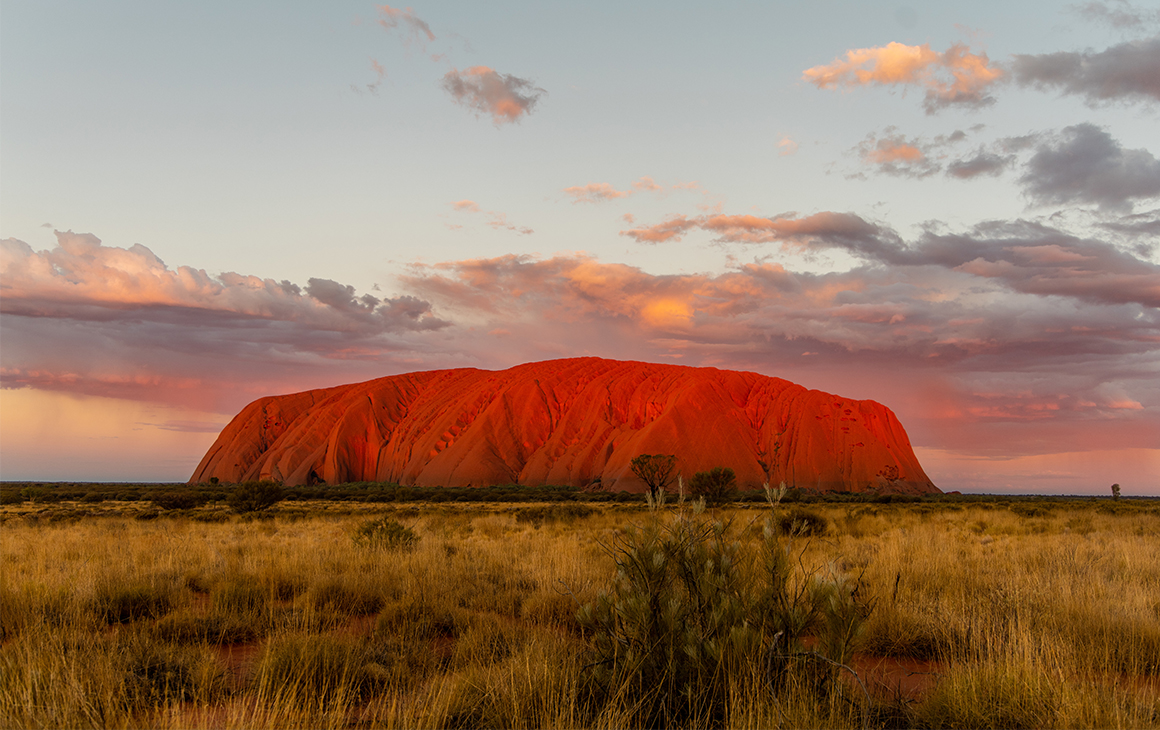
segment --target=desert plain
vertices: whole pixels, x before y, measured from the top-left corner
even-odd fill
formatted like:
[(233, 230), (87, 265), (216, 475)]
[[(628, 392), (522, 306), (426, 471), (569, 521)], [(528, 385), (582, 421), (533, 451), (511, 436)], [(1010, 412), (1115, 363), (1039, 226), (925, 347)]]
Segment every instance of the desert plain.
[(0, 726), (9, 727), (281, 728), (286, 727), (1150, 727), (1160, 724), (1160, 504), (1146, 499), (747, 493), (713, 504), (670, 492), (664, 501), (567, 489), (411, 490), (371, 484), (286, 489), (272, 505), (239, 503), (230, 487), (5, 484), (0, 517)]

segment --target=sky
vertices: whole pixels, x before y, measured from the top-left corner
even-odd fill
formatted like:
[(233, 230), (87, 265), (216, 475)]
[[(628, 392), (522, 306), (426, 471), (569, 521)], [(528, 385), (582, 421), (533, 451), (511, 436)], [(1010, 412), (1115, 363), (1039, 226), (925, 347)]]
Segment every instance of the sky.
[(561, 357), (591, 356), (755, 371), (846, 397), (878, 400), (896, 412), (929, 476), (943, 491), (1076, 494), (1160, 495), (1160, 4), (1143, 2), (663, 3), (442, 2), (403, 7), (350, 1), (276, 3), (10, 0), (0, 19), (0, 480), (184, 481), (228, 420), (253, 398), (451, 366), (493, 369)]

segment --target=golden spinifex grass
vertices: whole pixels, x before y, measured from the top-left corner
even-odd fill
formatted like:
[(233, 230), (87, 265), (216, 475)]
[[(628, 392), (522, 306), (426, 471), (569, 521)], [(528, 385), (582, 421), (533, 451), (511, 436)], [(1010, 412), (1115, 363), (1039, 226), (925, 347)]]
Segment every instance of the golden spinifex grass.
[[(261, 520), (216, 522), (95, 516), (52, 523), (52, 507), (29, 519), (27, 508), (6, 511), (0, 541), (0, 727), (625, 727), (643, 722), (632, 702), (597, 702), (585, 688), (597, 638), (582, 631), (576, 611), (613, 587), (615, 548), (634, 524), (639, 535), (676, 517), (632, 507), (537, 506), (403, 507), (333, 515), (297, 503)], [(715, 690), (725, 709), (713, 721), (736, 727), (850, 727), (900, 725), (936, 727), (1143, 727), (1160, 725), (1160, 508), (1123, 500), (1119, 503), (963, 504), (952, 503), (808, 505), (799, 516), (815, 534), (792, 539), (792, 583), (860, 580), (863, 599), (872, 606), (848, 660), (868, 686), (870, 702), (843, 669), (843, 691), (820, 693), (808, 674), (735, 673)], [(738, 582), (759, 581), (768, 508), (722, 508), (697, 519), (720, 520)], [(879, 657), (922, 659), (929, 682), (919, 697), (903, 693), (904, 676), (869, 679)], [(391, 522), (414, 532), (415, 541), (372, 540), (367, 535), (403, 535)], [(795, 524), (780, 507), (771, 525)]]

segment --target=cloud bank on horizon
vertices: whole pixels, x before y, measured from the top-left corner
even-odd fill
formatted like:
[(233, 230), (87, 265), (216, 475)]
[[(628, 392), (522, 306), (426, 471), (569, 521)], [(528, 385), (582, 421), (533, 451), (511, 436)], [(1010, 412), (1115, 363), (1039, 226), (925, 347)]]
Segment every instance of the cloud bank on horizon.
[[(666, 170), (644, 168), (628, 175), (599, 159), (567, 171), (575, 183), (536, 187), (560, 216), (605, 215), (604, 237), (639, 258), (659, 261), (692, 244), (725, 257), (720, 269), (665, 274), (583, 250), (545, 254), (537, 250), (431, 259), (417, 248), (401, 247), (382, 290), (372, 295), (335, 279), (322, 259), (315, 275), (296, 282), (259, 272), (210, 274), (194, 259), (170, 267), (149, 247), (55, 229), (55, 245), (46, 249), (14, 237), (0, 240), (0, 384), (6, 392), (58, 394), (161, 405), (183, 413), (230, 414), (254, 397), (436, 367), (506, 367), (524, 361), (587, 355), (745, 369), (874, 395), (900, 413), (916, 444), (956, 465), (994, 463), (1061, 453), (1130, 453), (1136, 474), (1160, 465), (1160, 167), (1153, 150), (1125, 141), (1107, 121), (1071, 119), (1049, 127), (997, 133), (980, 121), (1019, 94), (1075, 98), (1091, 111), (1130, 108), (1153, 119), (1160, 108), (1160, 35), (1090, 49), (990, 55), (968, 43), (911, 44), (890, 40), (833, 50), (830, 64), (803, 57), (795, 73), (817, 95), (839, 94), (855, 105), (859, 94), (901, 89), (897, 123), (858, 131), (861, 143), (828, 153), (834, 171), (851, 184), (874, 180), (921, 185), (936, 180), (965, 189), (1004, 182), (1026, 206), (1022, 216), (892, 223), (888, 210), (819, 200), (811, 211), (740, 206)], [(556, 124), (547, 112), (522, 125), (548, 92), (532, 81), (479, 64), (453, 64), (423, 11), (378, 6), (374, 23), (442, 69), (423, 81), (503, 139), (505, 155), (529, 127)], [(462, 236), (487, 231), (552, 247), (542, 221), (504, 207), (494, 188), (463, 191), (450, 179), (431, 228)], [(1160, 17), (1118, 1), (1087, 4), (1077, 12), (1124, 33), (1154, 33)], [(803, 133), (769, 132), (768, 155), (797, 161), (807, 146)], [(212, 433), (203, 421), (174, 416), (168, 429)], [(361, 86), (379, 95), (388, 71), (374, 58), (375, 82)], [(905, 108), (918, 106), (924, 127), (906, 119)], [(988, 485), (955, 472), (965, 486)], [(921, 93), (918, 105), (906, 98), (907, 89)]]

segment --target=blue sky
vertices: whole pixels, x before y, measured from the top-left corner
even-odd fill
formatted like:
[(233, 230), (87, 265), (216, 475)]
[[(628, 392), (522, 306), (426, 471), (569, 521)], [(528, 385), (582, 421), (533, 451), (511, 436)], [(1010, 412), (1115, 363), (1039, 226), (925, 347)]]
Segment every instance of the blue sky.
[[(203, 4), (10, 2), (0, 17), (0, 237), (4, 237), (0, 447), (2, 479), (185, 479), (221, 425), (252, 397), (432, 367), (499, 367), (565, 355), (596, 355), (755, 370), (847, 396), (880, 400), (898, 412), (933, 480), (945, 489), (1105, 492), (1109, 478), (1141, 491), (1160, 491), (1160, 390), (1157, 386), (1157, 90), (1147, 71), (1157, 66), (1160, 7), (1114, 0), (1104, 3), (999, 3), (617, 4), (443, 3), (403, 8), (360, 3)], [(890, 45), (934, 55), (905, 79), (823, 86), (810, 81), (807, 69), (836, 69), (860, 48), (871, 54), (860, 71), (882, 72)], [(973, 96), (929, 105), (929, 92), (953, 81), (955, 47), (996, 75)], [(512, 117), (496, 117), (496, 97), (451, 94), (450, 77), (471, 85), (490, 79), (530, 101)], [(279, 284), (276, 306), (240, 296), (244, 279)], [(753, 220), (812, 221), (808, 227), (754, 233)], [(372, 323), (355, 306), (368, 294), (391, 310)], [(857, 217), (861, 233), (834, 232), (830, 215)], [(970, 160), (993, 165), (984, 174), (954, 175)]]

